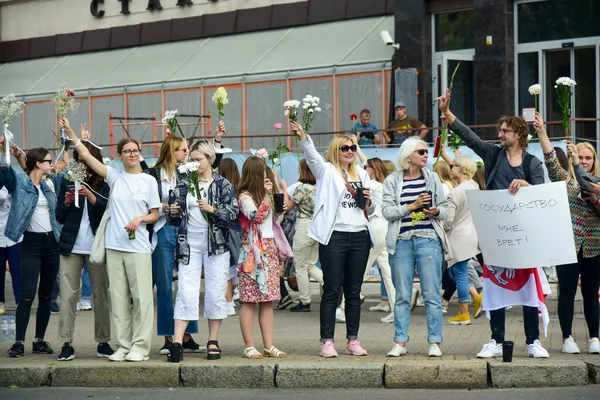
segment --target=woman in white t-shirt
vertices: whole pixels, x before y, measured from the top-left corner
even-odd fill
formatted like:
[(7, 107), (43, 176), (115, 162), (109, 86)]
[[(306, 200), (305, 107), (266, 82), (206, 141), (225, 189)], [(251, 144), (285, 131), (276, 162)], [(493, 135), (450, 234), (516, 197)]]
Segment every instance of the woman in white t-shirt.
[[(147, 225), (157, 222), (161, 205), (156, 180), (147, 174), (142, 174), (138, 167), (140, 148), (138, 142), (131, 138), (122, 139), (117, 146), (117, 156), (124, 164), (124, 172), (106, 165), (93, 157), (85, 146), (80, 146), (80, 142), (70, 126), (67, 118), (61, 118), (60, 125), (74, 142), (73, 148), (79, 153), (79, 157), (109, 184), (111, 193), (108, 205), (110, 217), (106, 226), (105, 237), (107, 268), (111, 292), (111, 302), (114, 326), (119, 348), (109, 357), (110, 361), (147, 361), (151, 345), (154, 313), (152, 283), (151, 245)], [(129, 299), (133, 298), (133, 309)]]
[[(309, 236), (320, 243), (319, 254), (322, 267), (324, 284), (321, 305), (321, 327), (320, 332), (321, 356), (327, 358), (338, 356), (334, 346), (335, 314), (342, 288), (345, 296), (346, 342), (345, 355), (364, 356), (368, 353), (357, 340), (360, 322), (360, 293), (370, 249), (375, 243), (374, 233), (367, 216), (373, 214), (376, 208), (370, 199), (371, 180), (365, 170), (357, 166), (357, 150), (356, 137), (340, 136), (333, 138), (327, 150), (327, 163), (316, 150), (312, 141), (305, 133), (299, 124), (292, 122), (291, 129), (297, 132), (309, 167), (317, 179), (316, 200)], [(363, 197), (359, 196), (362, 191)]]

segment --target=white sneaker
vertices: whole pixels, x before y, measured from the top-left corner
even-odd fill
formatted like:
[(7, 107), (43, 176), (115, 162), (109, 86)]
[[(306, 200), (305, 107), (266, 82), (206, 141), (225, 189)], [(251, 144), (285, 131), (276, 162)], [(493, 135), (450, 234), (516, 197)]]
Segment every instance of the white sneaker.
[(235, 287), (233, 291), (232, 301), (236, 301), (239, 300), (239, 292), (238, 287)]
[(0, 315), (4, 315), (5, 313), (5, 303), (1, 302), (0, 303)]
[(393, 347), (387, 354), (388, 357), (398, 357), (407, 354), (407, 350), (405, 346), (401, 346), (400, 344), (396, 343), (395, 343)]
[(580, 350), (576, 343), (572, 337), (573, 336), (570, 336), (563, 342), (561, 351), (562, 353), (573, 354), (580, 354)]
[(378, 312), (385, 312), (389, 313), (390, 312), (390, 308), (389, 304), (387, 305), (383, 305), (380, 303), (375, 306), (370, 307), (369, 310), (369, 311)]
[(425, 306), (425, 302), (422, 295), (420, 296), (418, 296), (416, 304), (417, 307), (423, 307)]
[(442, 353), (440, 345), (435, 343), (431, 343), (429, 348), (428, 355), (428, 357), (441, 357), (442, 355)]
[(340, 309), (342, 308), (337, 308), (336, 311), (336, 322), (339, 323), (345, 323), (346, 321), (344, 310)]
[(589, 341), (589, 345), (588, 352), (590, 354), (600, 354), (600, 342), (599, 338), (595, 337), (597, 338), (593, 338)]
[(140, 353), (136, 351), (131, 351), (125, 356), (125, 361), (136, 362), (140, 362), (149, 360), (149, 357), (145, 356), (144, 356)]
[(394, 314), (393, 312), (387, 315), (387, 316), (380, 319), (382, 323), (394, 323)]
[(90, 300), (88, 299), (82, 299), (77, 303), (76, 307), (78, 311), (87, 311), (92, 310), (92, 306)]
[(227, 302), (228, 312), (228, 316), (235, 316), (236, 314), (236, 312), (235, 307), (233, 302), (229, 302), (228, 304)]
[(125, 361), (127, 354), (128, 356), (129, 351), (125, 349), (121, 348), (118, 348), (112, 355), (108, 357), (109, 361), (114, 361), (118, 362)]
[(502, 344), (497, 344), (495, 340), (491, 339), (488, 343), (484, 345), (482, 349), (477, 355), (478, 358), (487, 358), (500, 357), (503, 355), (503, 351)]
[(527, 346), (529, 356), (535, 358), (549, 358), (549, 354), (546, 349), (544, 349), (539, 341), (540, 340), (535, 340), (533, 344)]

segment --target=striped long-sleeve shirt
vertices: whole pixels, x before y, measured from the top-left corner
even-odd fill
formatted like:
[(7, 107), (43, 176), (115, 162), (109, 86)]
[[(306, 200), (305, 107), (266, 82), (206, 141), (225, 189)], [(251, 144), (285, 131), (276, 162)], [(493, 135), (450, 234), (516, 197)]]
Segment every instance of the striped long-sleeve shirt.
[[(401, 239), (408, 239), (413, 236), (430, 237), (435, 237), (436, 235), (431, 220), (427, 217), (424, 219), (419, 221), (413, 226), (413, 219), (411, 213), (408, 216), (402, 219), (399, 237)], [(402, 191), (400, 200), (402, 205), (412, 204), (419, 196), (421, 194), (426, 191), (426, 184), (425, 179), (422, 175), (415, 179), (405, 179), (403, 182)]]

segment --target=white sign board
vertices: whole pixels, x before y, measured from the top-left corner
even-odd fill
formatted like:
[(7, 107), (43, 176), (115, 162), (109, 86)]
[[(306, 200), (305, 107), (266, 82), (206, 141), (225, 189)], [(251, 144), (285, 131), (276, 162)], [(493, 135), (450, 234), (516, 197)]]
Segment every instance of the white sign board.
[(536, 109), (534, 108), (524, 108), (522, 109), (522, 113), (523, 119), (527, 122), (533, 122), (535, 121), (535, 117)]
[(577, 262), (569, 205), (565, 181), (520, 188), (516, 195), (510, 194), (507, 189), (491, 191), (467, 191), (472, 216), (485, 262), (490, 265), (517, 269), (567, 264)]

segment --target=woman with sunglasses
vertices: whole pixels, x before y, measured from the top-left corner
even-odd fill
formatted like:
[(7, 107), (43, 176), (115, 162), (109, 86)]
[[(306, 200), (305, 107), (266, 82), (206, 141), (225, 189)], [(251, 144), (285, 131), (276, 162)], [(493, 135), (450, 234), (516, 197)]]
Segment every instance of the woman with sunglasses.
[(170, 213), (167, 218), (169, 223), (178, 227), (177, 238), (177, 260), (179, 264), (179, 283), (174, 314), (175, 322), (175, 331), (174, 340), (169, 349), (171, 362), (178, 362), (182, 360), (184, 334), (189, 322), (198, 319), (200, 287), (202, 273), (204, 269), (205, 290), (204, 303), (204, 317), (208, 319), (207, 360), (220, 360), (221, 352), (218, 342), (218, 335), (223, 319), (227, 318), (228, 310), (226, 299), (227, 284), (229, 279), (229, 225), (238, 218), (239, 211), (233, 187), (228, 181), (214, 171), (211, 166), (215, 157), (215, 151), (213, 145), (202, 139), (191, 148), (190, 159), (198, 164), (199, 193), (190, 194), (186, 183), (180, 181), (169, 201)]
[[(166, 216), (168, 212), (168, 201), (170, 191), (174, 189), (178, 182), (177, 166), (186, 162), (188, 155), (188, 145), (185, 138), (172, 135), (165, 138), (161, 147), (158, 159), (154, 167), (144, 169), (144, 173), (151, 175), (157, 182), (158, 192), (162, 205), (159, 211), (159, 219), (153, 228), (153, 235), (156, 235), (156, 246), (152, 254), (152, 276), (153, 282), (156, 286), (157, 328), (157, 334), (164, 337), (164, 343), (158, 353), (162, 355), (169, 355), (169, 346), (173, 340), (174, 329), (173, 285), (173, 272), (177, 240), (177, 228), (166, 223)], [(195, 352), (200, 350), (200, 346), (192, 339), (191, 334), (198, 333), (198, 320), (191, 320), (187, 326), (182, 345), (185, 352)]]
[[(12, 197), (13, 201), (6, 224), (4, 235), (13, 242), (18, 242), (23, 235), (21, 259), (21, 295), (16, 312), (16, 340), (8, 352), (9, 357), (22, 357), (24, 353), (24, 342), (32, 305), (37, 292), (39, 301), (36, 317), (36, 329), (32, 352), (42, 354), (52, 354), (53, 350), (44, 339), (51, 312), (51, 301), (52, 291), (59, 268), (58, 242), (62, 228), (55, 217), (57, 200), (54, 192), (50, 186), (59, 187), (60, 181), (57, 175), (53, 175), (54, 164), (48, 149), (36, 148), (27, 152), (26, 161), (27, 175), (17, 173), (0, 154), (0, 179)], [(1, 136), (0, 143), (5, 144), (4, 136)]]
[(429, 349), (428, 357), (441, 357), (442, 327), (442, 309), (440, 291), (443, 259), (450, 257), (441, 220), (446, 219), (447, 203), (443, 186), (437, 174), (427, 169), (428, 151), (426, 142), (410, 137), (401, 145), (397, 159), (399, 170), (385, 179), (383, 191), (383, 215), (389, 223), (386, 241), (392, 273), (392, 278), (396, 291), (394, 319), (395, 330), (394, 345), (388, 356), (395, 357), (407, 354), (406, 346), (409, 339), (410, 311), (415, 265), (418, 272), (420, 284), (426, 307)]
[(321, 356), (326, 358), (338, 356), (334, 345), (335, 316), (342, 289), (345, 297), (346, 343), (345, 355), (366, 356), (367, 352), (357, 340), (360, 321), (360, 294), (370, 250), (375, 243), (375, 237), (366, 214), (373, 214), (375, 208), (370, 199), (371, 181), (367, 172), (357, 165), (357, 150), (356, 137), (346, 136), (334, 137), (329, 145), (326, 162), (316, 150), (312, 141), (304, 132), (299, 124), (291, 122), (291, 129), (297, 133), (308, 164), (317, 181), (316, 199), (313, 217), (308, 236), (320, 243), (319, 256), (322, 266), (324, 283), (320, 314), (320, 330)]
[(108, 359), (112, 361), (131, 361), (136, 362), (148, 360), (151, 347), (154, 310), (152, 284), (151, 244), (147, 225), (157, 223), (161, 206), (157, 184), (154, 178), (146, 174), (142, 174), (138, 167), (140, 152), (139, 142), (131, 138), (124, 138), (117, 144), (117, 157), (123, 162), (124, 170), (120, 171), (97, 160), (81, 142), (71, 128), (68, 120), (62, 117), (59, 126), (64, 129), (74, 144), (73, 148), (79, 153), (79, 157), (109, 184), (110, 190), (108, 209), (110, 216), (106, 226), (105, 235), (106, 257), (111, 299), (111, 307), (118, 348)]

